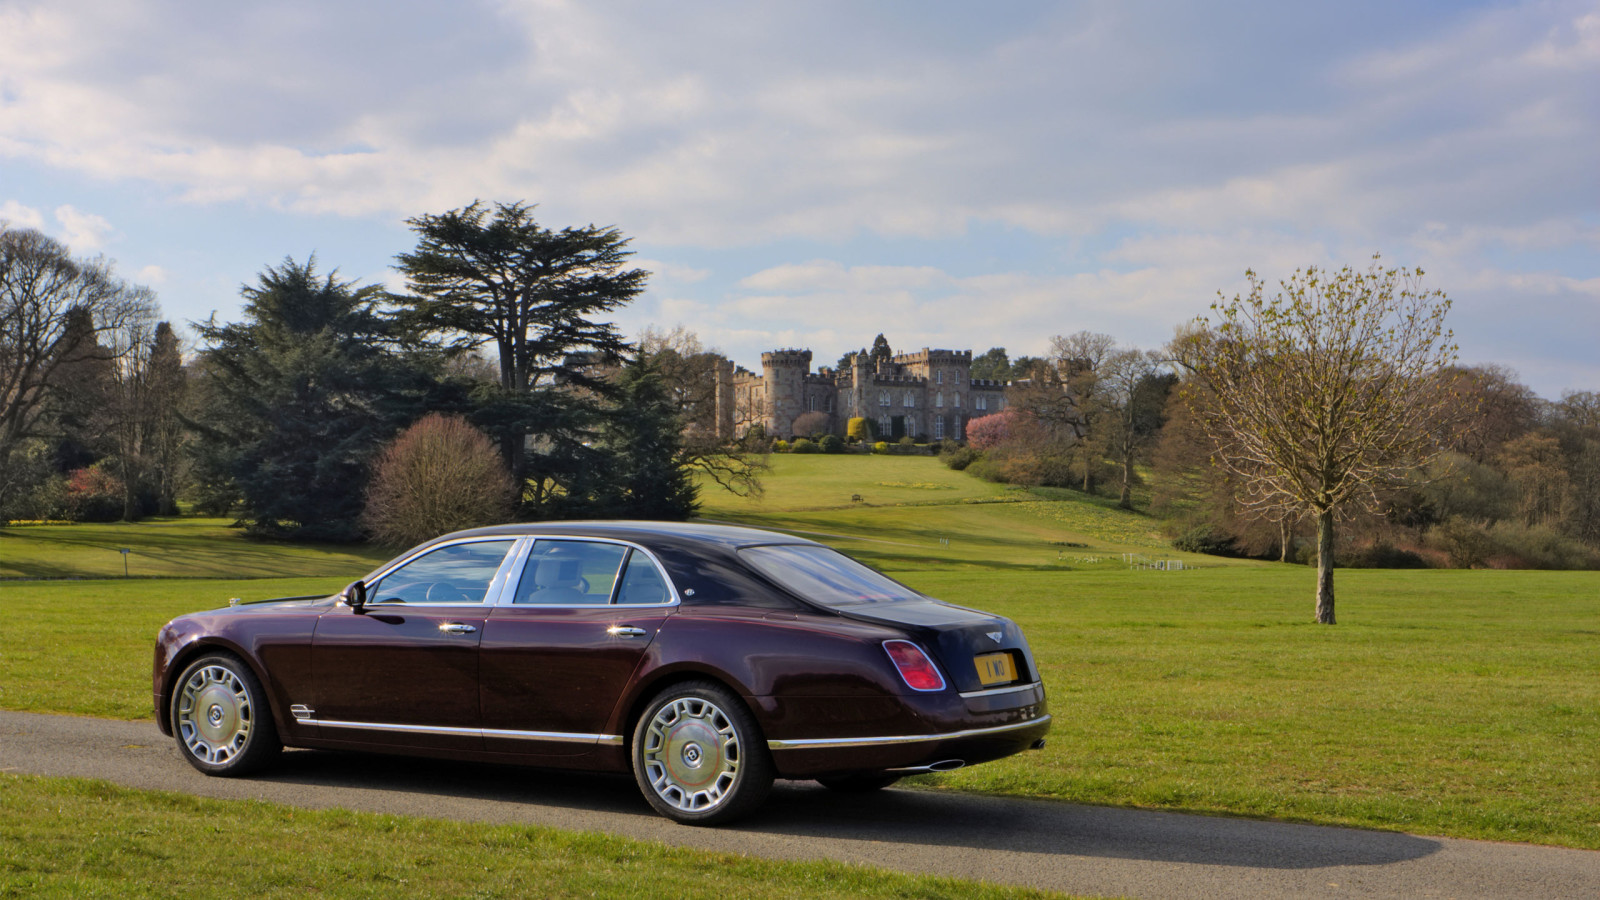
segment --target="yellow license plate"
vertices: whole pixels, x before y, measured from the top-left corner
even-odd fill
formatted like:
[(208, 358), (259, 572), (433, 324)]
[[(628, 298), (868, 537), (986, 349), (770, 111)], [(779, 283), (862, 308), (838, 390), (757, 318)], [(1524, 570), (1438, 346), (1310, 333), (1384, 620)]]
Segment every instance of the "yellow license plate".
[(981, 684), (987, 686), (1012, 682), (1017, 680), (1017, 673), (1012, 655), (1006, 651), (979, 655), (974, 658)]

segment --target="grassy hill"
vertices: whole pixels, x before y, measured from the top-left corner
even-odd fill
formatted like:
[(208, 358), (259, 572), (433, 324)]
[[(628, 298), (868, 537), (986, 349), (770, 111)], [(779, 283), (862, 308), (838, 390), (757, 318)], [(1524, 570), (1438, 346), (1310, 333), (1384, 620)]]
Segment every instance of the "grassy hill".
[[(1338, 627), (1312, 625), (1315, 570), (1299, 566), (1192, 556), (1171, 551), (1151, 519), (1067, 492), (1033, 492), (984, 483), (924, 457), (777, 455), (762, 498), (746, 499), (707, 490), (703, 517), (807, 534), (850, 553), (935, 596), (1010, 616), (1026, 629), (1044, 676), (1056, 722), (1044, 751), (916, 781), (918, 785), (1096, 803), (1392, 828), (1422, 833), (1600, 847), (1600, 626), (1600, 572), (1341, 570)], [(149, 716), (149, 644), (159, 624), (178, 612), (219, 606), (227, 599), (331, 592), (387, 555), (370, 549), (256, 543), (213, 520), (176, 520), (137, 525), (10, 528), (0, 533), (0, 573), (120, 576), (90, 581), (0, 582), (0, 611), (31, 628), (0, 628), (0, 707), (127, 717)], [(196, 577), (122, 580), (117, 546), (135, 547), (132, 571)], [(1123, 556), (1184, 560), (1181, 572), (1131, 566)]]

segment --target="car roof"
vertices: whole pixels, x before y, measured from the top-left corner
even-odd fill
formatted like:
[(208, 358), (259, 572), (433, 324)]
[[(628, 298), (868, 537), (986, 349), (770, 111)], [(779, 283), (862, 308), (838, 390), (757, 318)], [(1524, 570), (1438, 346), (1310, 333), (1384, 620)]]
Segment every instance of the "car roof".
[(636, 520), (606, 520), (602, 521), (568, 521), (517, 523), (466, 530), (443, 536), (435, 540), (453, 539), (471, 536), (518, 536), (533, 535), (559, 537), (601, 537), (632, 541), (649, 546), (664, 544), (710, 544), (729, 549), (759, 545), (786, 544), (813, 544), (817, 542), (784, 533), (732, 525)]

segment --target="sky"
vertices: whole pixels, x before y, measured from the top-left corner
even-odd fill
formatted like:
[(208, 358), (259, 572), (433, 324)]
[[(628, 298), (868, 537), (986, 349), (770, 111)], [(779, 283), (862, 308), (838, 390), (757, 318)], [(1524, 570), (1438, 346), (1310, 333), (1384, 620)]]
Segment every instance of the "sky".
[(404, 289), (393, 257), (416, 246), (405, 220), (482, 201), (531, 202), (544, 226), (617, 226), (651, 278), (647, 292), (616, 315), (624, 333), (682, 325), (749, 368), (770, 348), (806, 347), (823, 366), (885, 334), (897, 352), (925, 347), (1042, 355), (1052, 335), (1103, 331), (1129, 346), (1158, 347), (1218, 298), (1243, 291), (1248, 268), (1274, 283), (1302, 267), (1389, 265), (1424, 268), (1426, 286), (1445, 291), (1462, 363), (1504, 365), (1547, 399), (1600, 383), (1600, 1), (1516, 3), (1106, 0), (1086, 2), (555, 2), (276, 2), (200, 5), (160, 0), (0, 0), (0, 221), (41, 230), (158, 292), (164, 315), (177, 323), (240, 319), (239, 289), (271, 264), (310, 257), (346, 279)]

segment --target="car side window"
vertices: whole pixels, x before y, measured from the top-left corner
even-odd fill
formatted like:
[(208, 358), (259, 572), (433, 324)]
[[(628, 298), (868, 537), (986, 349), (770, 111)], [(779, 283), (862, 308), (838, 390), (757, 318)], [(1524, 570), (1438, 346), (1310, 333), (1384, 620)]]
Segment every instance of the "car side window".
[(511, 539), (452, 544), (424, 553), (385, 575), (369, 592), (375, 604), (396, 603), (421, 604), (482, 604), (495, 575), (514, 543)]
[(635, 549), (630, 553), (623, 576), (616, 603), (639, 605), (668, 603), (671, 599), (666, 583), (658, 568), (649, 557)]
[(623, 545), (575, 540), (553, 540), (541, 539), (535, 542), (521, 574), (512, 602), (516, 604), (547, 605), (608, 605), (621, 566), (628, 549)]

